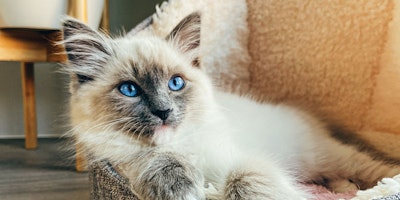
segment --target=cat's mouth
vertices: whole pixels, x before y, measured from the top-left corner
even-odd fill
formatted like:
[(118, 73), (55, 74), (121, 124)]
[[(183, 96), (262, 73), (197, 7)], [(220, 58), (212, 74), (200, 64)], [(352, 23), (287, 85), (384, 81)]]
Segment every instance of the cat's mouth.
[(158, 122), (153, 124), (149, 124), (146, 126), (141, 128), (135, 129), (129, 129), (128, 132), (133, 135), (137, 136), (139, 138), (151, 138), (155, 136), (156, 135), (162, 134), (166, 134), (169, 132), (173, 131), (177, 128), (177, 124), (170, 121), (160, 121)]
[(161, 124), (146, 127), (145, 129), (137, 130), (131, 130), (130, 133), (133, 136), (138, 140), (139, 140), (149, 145), (157, 145), (164, 144), (170, 142), (171, 138), (172, 135), (176, 128), (173, 124), (165, 122), (159, 123)]
[(162, 121), (159, 125), (155, 126), (154, 131), (155, 133), (159, 131), (164, 132), (167, 130), (174, 130), (176, 128), (176, 124), (169, 121)]
[(154, 135), (167, 133), (168, 132), (172, 129), (172, 127), (163, 123), (162, 125), (155, 128), (154, 131)]

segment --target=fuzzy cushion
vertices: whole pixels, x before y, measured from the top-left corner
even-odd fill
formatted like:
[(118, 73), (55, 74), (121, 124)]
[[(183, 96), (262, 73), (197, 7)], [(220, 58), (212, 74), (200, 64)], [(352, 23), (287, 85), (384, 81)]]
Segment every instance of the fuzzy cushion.
[(91, 199), (94, 200), (120, 199), (131, 200), (139, 200), (130, 189), (128, 178), (122, 177), (108, 162), (104, 161), (102, 162), (92, 163), (89, 167), (89, 179), (91, 186)]

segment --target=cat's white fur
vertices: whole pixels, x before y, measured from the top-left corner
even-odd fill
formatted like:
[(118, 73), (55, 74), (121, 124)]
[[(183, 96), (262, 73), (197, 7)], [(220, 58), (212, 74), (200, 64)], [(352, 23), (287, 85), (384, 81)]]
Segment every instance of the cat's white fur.
[[(356, 174), (362, 179), (378, 179), (384, 174), (388, 176), (393, 176), (399, 173), (399, 167), (385, 165), (384, 162), (371, 159), (370, 155), (358, 151), (356, 147), (343, 144), (331, 137), (325, 124), (308, 113), (298, 109), (284, 105), (264, 104), (257, 103), (247, 98), (239, 97), (234, 95), (218, 92), (217, 97), (219, 102), (231, 129), (229, 136), (234, 138), (234, 142), (247, 152), (252, 152), (251, 155), (263, 155), (266, 157), (272, 157), (278, 160), (285, 168), (294, 173), (298, 180), (304, 181), (315, 180), (322, 176), (338, 178), (335, 180), (344, 184), (334, 186), (334, 182), (331, 183), (335, 190), (344, 191), (358, 188), (353, 184), (349, 184), (346, 178)], [(351, 188), (343, 188), (346, 186)]]

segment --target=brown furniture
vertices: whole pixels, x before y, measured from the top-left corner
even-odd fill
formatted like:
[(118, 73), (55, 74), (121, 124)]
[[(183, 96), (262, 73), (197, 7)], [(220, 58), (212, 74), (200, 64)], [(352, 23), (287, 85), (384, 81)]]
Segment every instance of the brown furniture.
[[(37, 148), (37, 123), (35, 105), (34, 69), (34, 62), (66, 62), (66, 56), (63, 52), (63, 47), (55, 45), (54, 42), (60, 41), (61, 37), (61, 32), (56, 30), (52, 31), (25, 29), (0, 29), (0, 61), (16, 61), (21, 62), (21, 76), (23, 92), (22, 96), (23, 100), (24, 114), (25, 138), (25, 149), (33, 149)], [(87, 0), (75, 0), (70, 8), (73, 12), (73, 16), (87, 23)], [(102, 18), (101, 27), (106, 30), (108, 30), (108, 0), (106, 0)], [(76, 165), (79, 172), (85, 170), (84, 161), (81, 156), (77, 155)]]
[[(21, 76), (23, 92), (24, 119), (25, 133), (25, 149), (35, 149), (37, 146), (37, 132), (35, 104), (34, 72), (34, 62), (64, 62), (66, 58), (64, 54), (62, 54), (62, 48), (53, 45), (51, 41), (56, 40), (61, 36), (59, 31), (43, 31), (23, 29), (24, 30), (16, 29), (5, 29), (0, 31), (0, 61), (17, 61), (21, 62)], [(54, 53), (59, 52), (59, 55)]]

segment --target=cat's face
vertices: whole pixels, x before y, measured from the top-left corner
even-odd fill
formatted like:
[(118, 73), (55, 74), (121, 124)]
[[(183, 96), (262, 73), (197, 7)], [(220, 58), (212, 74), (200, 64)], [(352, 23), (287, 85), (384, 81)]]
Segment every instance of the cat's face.
[(211, 100), (211, 90), (209, 81), (198, 65), (197, 49), (200, 39), (200, 15), (193, 14), (182, 21), (171, 33), (166, 40), (152, 36), (139, 36), (128, 38), (110, 39), (92, 30), (79, 22), (72, 20), (67, 20), (64, 25), (64, 35), (69, 64), (66, 68), (71, 75), (70, 89), (71, 93), (71, 115), (73, 126), (84, 127), (83, 132), (92, 132), (108, 130), (127, 135), (146, 143), (153, 143), (156, 136), (160, 134), (169, 134), (180, 128), (183, 124), (193, 122), (201, 119), (207, 106), (207, 102)]

